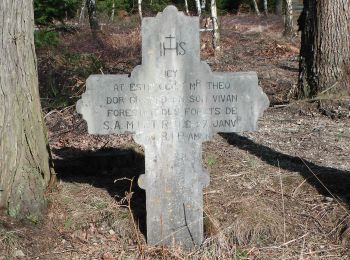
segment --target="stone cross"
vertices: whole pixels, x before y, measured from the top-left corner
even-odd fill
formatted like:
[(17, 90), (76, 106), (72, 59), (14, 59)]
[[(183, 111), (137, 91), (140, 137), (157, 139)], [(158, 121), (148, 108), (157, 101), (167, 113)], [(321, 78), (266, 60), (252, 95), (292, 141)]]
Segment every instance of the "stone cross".
[(116, 134), (131, 133), (136, 142), (144, 146), (145, 154), (145, 174), (140, 176), (138, 183), (146, 192), (147, 228), (147, 242), (152, 245), (179, 245), (186, 248), (191, 248), (203, 242), (203, 188), (209, 184), (209, 176), (202, 166), (202, 143), (211, 139), (216, 132), (256, 131), (258, 118), (268, 106), (268, 99), (258, 84), (257, 74), (253, 72), (227, 73), (213, 73), (207, 63), (200, 60), (199, 17), (187, 17), (173, 6), (169, 6), (153, 18), (142, 18), (142, 65), (136, 66), (130, 75), (93, 75), (88, 78), (86, 91), (77, 104), (77, 110), (87, 122), (89, 134)]

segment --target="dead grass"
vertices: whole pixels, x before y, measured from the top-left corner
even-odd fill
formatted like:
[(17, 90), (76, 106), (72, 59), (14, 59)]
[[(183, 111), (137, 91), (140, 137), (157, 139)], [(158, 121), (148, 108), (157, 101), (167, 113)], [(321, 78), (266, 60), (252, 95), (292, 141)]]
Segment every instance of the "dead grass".
[[(60, 180), (57, 190), (49, 194), (50, 205), (45, 219), (36, 225), (17, 222), (0, 217), (0, 259), (12, 259), (16, 249), (21, 249), (28, 259), (238, 259), (349, 259), (350, 224), (349, 209), (350, 166), (349, 159), (350, 118), (346, 114), (350, 110), (342, 103), (335, 107), (335, 115), (341, 110), (342, 117), (325, 116), (315, 103), (299, 102), (277, 108), (270, 108), (259, 123), (259, 132), (224, 135), (218, 135), (203, 146), (203, 164), (210, 173), (211, 183), (205, 190), (205, 241), (200, 247), (188, 252), (177, 248), (151, 247), (146, 244), (142, 230), (142, 219), (136, 213), (143, 210), (145, 205), (137, 188), (130, 189), (130, 179), (142, 173), (142, 147), (134, 143), (130, 136), (91, 136), (86, 133), (86, 125), (74, 111), (74, 107), (53, 110), (46, 115), (50, 141), (57, 167), (67, 165), (64, 169), (58, 169)], [(210, 35), (202, 35), (202, 59), (208, 60), (213, 69), (223, 71), (256, 70), (259, 76), (259, 81), (273, 104), (288, 104), (288, 94), (297, 80), (297, 39), (288, 40), (281, 37), (281, 24), (274, 16), (267, 19), (245, 15), (224, 17), (222, 21), (222, 51), (216, 58), (210, 46)], [(102, 50), (91, 40), (88, 29), (73, 35), (63, 35), (61, 47), (67, 49), (67, 58), (54, 53), (54, 60), (46, 59), (50, 53), (39, 53), (39, 68), (62, 68), (62, 72), (74, 55), (79, 58), (68, 67), (75, 73), (81, 60), (84, 68), (92, 65), (86, 55), (93, 55), (101, 61), (103, 73), (129, 73), (135, 65), (140, 63), (140, 46), (139, 27), (130, 26), (130, 21), (115, 28), (107, 27), (105, 32), (106, 48)], [(62, 88), (78, 83), (80, 90), (84, 89), (85, 78), (81, 74), (76, 82), (62, 82)], [(123, 181), (113, 182), (124, 177)]]

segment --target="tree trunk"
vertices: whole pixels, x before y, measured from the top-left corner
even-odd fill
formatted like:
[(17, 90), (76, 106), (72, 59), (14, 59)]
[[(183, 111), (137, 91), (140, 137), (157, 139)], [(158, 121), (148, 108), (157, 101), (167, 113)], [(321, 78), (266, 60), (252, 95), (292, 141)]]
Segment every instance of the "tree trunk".
[(140, 19), (142, 20), (142, 0), (138, 0), (138, 10)]
[(0, 209), (6, 210), (11, 216), (22, 218), (37, 219), (46, 205), (44, 193), (50, 181), (54, 179), (50, 166), (50, 158), (47, 138), (45, 132), (44, 122), (42, 117), (38, 86), (37, 67), (33, 36), (34, 26), (33, 1), (23, 0), (16, 1), (10, 0), (1, 0), (0, 5), (0, 34), (1, 38), (0, 45), (0, 151)]
[(185, 0), (185, 10), (187, 15), (189, 15), (188, 2), (189, 1)]
[(298, 22), (302, 32), (301, 39), (299, 86), (299, 98), (309, 97), (313, 97), (321, 93), (333, 93), (338, 89), (337, 93), (349, 94), (350, 84), (350, 1), (338, 0), (304, 0), (304, 8)]
[(115, 11), (115, 0), (113, 0), (112, 6), (111, 21), (114, 21)]
[(219, 30), (218, 21), (217, 13), (216, 0), (211, 0), (211, 16), (213, 27), (213, 46), (214, 50), (220, 49), (219, 48), (220, 34)]
[(266, 17), (268, 13), (268, 7), (267, 0), (264, 0), (263, 5), (264, 3), (264, 13)]
[(253, 2), (255, 11), (258, 16), (260, 16), (260, 13), (256, 0), (252, 0)]
[(197, 10), (197, 14), (200, 18), (201, 14), (201, 9), (200, 0), (195, 0)]
[(86, 1), (88, 11), (90, 28), (91, 28), (92, 36), (97, 43), (98, 43), (100, 47), (103, 47), (104, 46), (104, 42), (103, 42), (101, 29), (97, 18), (96, 7), (96, 0), (86, 0), (87, 2)]
[(96, 10), (96, 0), (85, 0), (88, 2), (86, 2), (88, 10), (89, 20), (90, 27), (92, 32), (93, 36), (97, 36), (98, 32), (100, 31), (99, 24), (97, 17)]
[(283, 0), (276, 0), (275, 9), (275, 14), (278, 15), (282, 15), (283, 11)]
[(284, 35), (286, 36), (290, 36), (292, 35), (294, 31), (293, 26), (293, 13), (292, 0), (285, 0), (286, 7), (285, 14), (285, 24)]
[(79, 20), (79, 24), (82, 24), (84, 19), (85, 10), (86, 6), (86, 0), (82, 0), (81, 10), (80, 13)]
[(205, 9), (206, 5), (206, 0), (201, 0), (201, 9)]

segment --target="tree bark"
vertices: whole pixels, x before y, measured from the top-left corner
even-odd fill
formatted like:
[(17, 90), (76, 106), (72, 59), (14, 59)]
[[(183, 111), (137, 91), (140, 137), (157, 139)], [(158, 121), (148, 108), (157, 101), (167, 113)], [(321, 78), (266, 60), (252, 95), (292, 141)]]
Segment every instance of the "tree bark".
[(185, 1), (185, 10), (187, 15), (189, 15), (188, 2), (187, 0), (183, 0)]
[(264, 13), (266, 17), (268, 13), (268, 7), (267, 0), (265, 0), (263, 1), (264, 9)]
[(284, 34), (285, 36), (289, 36), (293, 35), (294, 31), (293, 24), (293, 11), (292, 0), (285, 0), (285, 4), (286, 8), (285, 13), (285, 23)]
[(86, 2), (88, 10), (89, 20), (90, 27), (92, 32), (93, 36), (97, 36), (98, 33), (100, 29), (99, 27), (99, 23), (97, 18), (96, 9), (96, 0), (85, 0), (88, 2)]
[(218, 21), (217, 13), (216, 0), (211, 0), (211, 16), (213, 27), (213, 46), (214, 50), (220, 49), (219, 48), (220, 34), (219, 30)]
[(138, 0), (138, 10), (140, 19), (142, 20), (142, 0)]
[(201, 7), (200, 0), (195, 0), (197, 10), (197, 14), (200, 18), (201, 14)]
[(282, 15), (283, 11), (283, 0), (276, 0), (275, 9), (275, 14), (278, 15)]
[(111, 21), (114, 21), (115, 11), (115, 0), (113, 0), (112, 7), (111, 17)]
[(298, 22), (302, 32), (301, 37), (301, 41), (299, 85), (299, 98), (306, 98), (314, 97), (321, 93), (329, 93), (333, 92), (349, 94), (350, 84), (350, 1), (342, 0), (304, 0), (304, 8)]
[(87, 4), (86, 3), (87, 0), (82, 0), (81, 9), (79, 19), (79, 24), (82, 24), (84, 20), (85, 9)]
[(206, 5), (206, 0), (201, 0), (201, 9), (205, 9)]
[(258, 16), (260, 16), (260, 13), (256, 0), (252, 0), (253, 2), (255, 11)]
[(5, 210), (13, 217), (35, 219), (39, 217), (46, 204), (44, 192), (51, 180), (54, 180), (53, 171), (50, 166), (50, 156), (44, 123), (41, 113), (41, 108), (38, 87), (37, 67), (33, 35), (34, 25), (33, 2), (26, 0), (1, 0), (0, 5), (0, 34), (1, 38), (0, 45), (0, 144), (0, 209)]
[(96, 0), (86, 0), (87, 7), (88, 11), (89, 21), (90, 27), (92, 34), (93, 39), (97, 42), (100, 47), (104, 47), (104, 45), (101, 28), (100, 29), (99, 23), (97, 18), (96, 7)]

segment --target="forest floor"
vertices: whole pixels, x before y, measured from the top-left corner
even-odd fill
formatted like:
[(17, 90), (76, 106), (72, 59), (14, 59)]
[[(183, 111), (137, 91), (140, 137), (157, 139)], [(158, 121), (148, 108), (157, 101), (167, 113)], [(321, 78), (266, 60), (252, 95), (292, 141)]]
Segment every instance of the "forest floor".
[(204, 144), (203, 153), (203, 165), (210, 173), (211, 183), (204, 191), (205, 209), (205, 241), (201, 247), (188, 253), (177, 248), (173, 249), (147, 246), (145, 242), (145, 192), (137, 187), (137, 177), (144, 172), (144, 158), (143, 149), (128, 135), (94, 136), (87, 134), (85, 121), (75, 111), (74, 103), (84, 90), (86, 77), (92, 73), (129, 73), (141, 61), (139, 28), (136, 21), (130, 18), (118, 21), (114, 27), (108, 26), (104, 28), (104, 47), (100, 46), (92, 40), (88, 29), (84, 28), (74, 33), (61, 35), (59, 45), (55, 47), (44, 47), (38, 50), (38, 57), (41, 97), (58, 179), (57, 187), (48, 194), (48, 208), (43, 220), (16, 221), (5, 216), (0, 216), (0, 259), (213, 259), (350, 259), (350, 229), (350, 112), (349, 99), (330, 100), (325, 97), (314, 100), (294, 101), (293, 97), (298, 79), (298, 59), (300, 35), (289, 39), (282, 37), (282, 21), (276, 16), (260, 17), (249, 15), (226, 15), (221, 20), (221, 51), (215, 56), (210, 44), (210, 34), (201, 35), (202, 59), (207, 61), (214, 71), (257, 71), (260, 85), (269, 97), (271, 105), (259, 122), (259, 130), (255, 132), (234, 134), (217, 134), (213, 140)]

